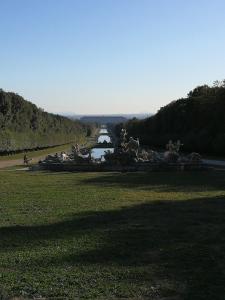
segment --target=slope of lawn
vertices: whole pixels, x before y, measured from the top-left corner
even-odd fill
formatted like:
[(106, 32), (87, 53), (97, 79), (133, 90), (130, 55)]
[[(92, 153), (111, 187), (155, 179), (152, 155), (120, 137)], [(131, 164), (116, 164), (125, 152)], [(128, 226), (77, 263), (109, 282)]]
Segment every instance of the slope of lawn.
[(0, 171), (0, 286), (2, 297), (19, 295), (25, 298), (68, 299), (118, 299), (122, 298), (137, 299), (204, 299), (215, 300), (224, 299), (225, 289), (225, 172), (149, 173), (124, 174), (116, 173), (58, 173), (10, 171)]
[(20, 153), (9, 155), (0, 156), (0, 162), (6, 160), (14, 160), (19, 159), (23, 160), (24, 154), (25, 154), (29, 157), (33, 158), (41, 156), (48, 155), (49, 153), (53, 153), (58, 152), (65, 151), (69, 149), (71, 149), (71, 143), (69, 143), (69, 144), (52, 147), (46, 148), (46, 149), (30, 151), (25, 151)]

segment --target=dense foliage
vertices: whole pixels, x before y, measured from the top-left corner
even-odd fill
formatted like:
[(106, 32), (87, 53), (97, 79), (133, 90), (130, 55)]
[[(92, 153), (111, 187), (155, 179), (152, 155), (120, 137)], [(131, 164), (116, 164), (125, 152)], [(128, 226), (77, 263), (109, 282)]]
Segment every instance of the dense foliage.
[[(184, 145), (183, 148), (184, 151), (196, 151), (202, 153), (221, 155), (225, 155), (225, 81), (220, 82), (216, 81), (212, 87), (205, 85), (197, 87), (188, 94), (187, 98), (177, 100), (172, 102), (166, 106), (161, 108), (158, 113), (151, 117), (141, 121), (134, 119), (126, 123), (125, 125), (130, 135), (140, 137), (141, 143), (154, 147), (164, 147), (169, 139), (180, 139)], [(116, 127), (118, 133), (121, 125)]]
[(91, 128), (78, 121), (73, 121), (65, 117), (45, 112), (32, 103), (25, 100), (17, 94), (0, 90), (0, 153), (4, 153), (6, 152), (47, 147), (66, 143), (78, 140), (83, 136), (90, 133)]

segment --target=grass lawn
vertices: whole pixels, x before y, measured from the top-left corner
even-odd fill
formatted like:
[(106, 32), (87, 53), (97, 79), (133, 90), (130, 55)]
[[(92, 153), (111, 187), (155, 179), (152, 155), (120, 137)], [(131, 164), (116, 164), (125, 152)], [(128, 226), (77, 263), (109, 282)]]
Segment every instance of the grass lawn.
[(29, 158), (33, 158), (41, 156), (47, 155), (50, 153), (54, 153), (68, 150), (69, 149), (70, 151), (72, 143), (71, 145), (71, 143), (67, 144), (53, 147), (46, 148), (46, 149), (30, 151), (25, 152), (11, 155), (8, 155), (0, 156), (0, 161), (9, 160), (23, 159), (25, 153), (27, 154)]
[(214, 300), (225, 299), (225, 172), (148, 173), (57, 173), (10, 171), (0, 171), (0, 288), (5, 295), (21, 295), (25, 298), (45, 297), (49, 299), (116, 299), (125, 298), (133, 299)]
[(89, 147), (96, 143), (96, 135), (95, 135), (91, 137), (86, 137), (84, 138), (82, 137), (72, 143), (70, 143), (53, 147), (45, 148), (47, 149), (28, 151), (10, 155), (4, 155), (0, 156), (0, 163), (1, 161), (10, 160), (23, 159), (25, 152), (28, 156), (28, 158), (35, 158), (58, 152), (59, 153), (63, 151), (69, 151), (71, 150), (71, 146), (77, 144), (75, 143), (79, 143), (80, 145), (84, 144), (86, 146), (84, 147)]

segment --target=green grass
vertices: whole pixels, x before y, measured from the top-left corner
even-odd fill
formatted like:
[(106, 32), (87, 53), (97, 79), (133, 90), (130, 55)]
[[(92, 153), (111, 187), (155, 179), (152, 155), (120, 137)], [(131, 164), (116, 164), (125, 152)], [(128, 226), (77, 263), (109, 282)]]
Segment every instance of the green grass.
[(77, 143), (85, 145), (85, 147), (92, 147), (96, 142), (98, 132), (97, 129), (93, 136), (89, 137), (80, 137), (78, 140), (71, 143), (66, 144), (53, 147), (45, 148), (47, 149), (28, 151), (10, 155), (4, 155), (0, 156), (0, 161), (12, 160), (23, 159), (25, 152), (29, 158), (34, 158), (58, 152), (67, 151), (71, 150), (71, 146)]
[(54, 153), (69, 150), (67, 149), (71, 149), (71, 143), (69, 143), (69, 144), (52, 147), (41, 150), (27, 151), (27, 152), (10, 155), (8, 155), (0, 156), (0, 161), (6, 160), (10, 160), (23, 159), (25, 153), (27, 154), (29, 158), (33, 158), (41, 156), (47, 155), (50, 153)]
[(0, 171), (0, 284), (4, 293), (11, 296), (20, 295), (31, 298), (42, 296), (48, 299), (117, 299), (121, 298), (140, 299), (223, 300), (225, 293), (225, 172), (168, 173), (100, 173), (64, 173)]

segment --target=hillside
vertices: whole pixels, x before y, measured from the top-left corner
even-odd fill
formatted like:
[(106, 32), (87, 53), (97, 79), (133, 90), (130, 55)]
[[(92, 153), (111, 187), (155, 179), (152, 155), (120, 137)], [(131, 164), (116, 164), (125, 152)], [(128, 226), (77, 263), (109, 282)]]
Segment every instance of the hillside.
[[(62, 114), (71, 119), (76, 120), (80, 120), (85, 117), (86, 119), (86, 117), (91, 118), (89, 117), (99, 118), (103, 117), (105, 118), (117, 117), (124, 118), (119, 122), (125, 121), (126, 118), (128, 120), (134, 118), (140, 119), (144, 119), (151, 116), (153, 114), (149, 113), (136, 113), (130, 114), (132, 113), (125, 114), (121, 113), (121, 114), (104, 114), (94, 115), (81, 115), (77, 114), (73, 115), (69, 114)], [(108, 123), (108, 120), (106, 119), (106, 123)], [(105, 121), (104, 119), (103, 121)]]
[[(184, 145), (183, 148), (184, 151), (198, 151), (196, 152), (218, 155), (225, 155), (225, 81), (220, 82), (216, 81), (212, 87), (205, 85), (197, 87), (188, 94), (187, 98), (185, 98), (174, 101), (162, 108), (153, 116), (144, 120), (131, 120), (124, 124), (130, 135), (139, 137), (142, 144), (148, 145), (151, 147), (165, 147), (165, 146), (169, 139), (180, 139)], [(121, 127), (123, 124), (117, 127), (117, 133)]]
[(73, 121), (65, 117), (45, 112), (32, 103), (25, 100), (17, 94), (0, 90), (0, 153), (4, 154), (8, 152), (40, 148), (63, 144), (73, 141), (78, 140), (86, 135), (90, 130), (90, 128), (78, 121)]
[(116, 124), (118, 123), (127, 121), (127, 118), (120, 116), (116, 116), (110, 115), (106, 116), (102, 115), (103, 116), (99, 115), (94, 116), (95, 115), (91, 116), (84, 116), (80, 118), (80, 121), (86, 123), (90, 123), (107, 124)]

